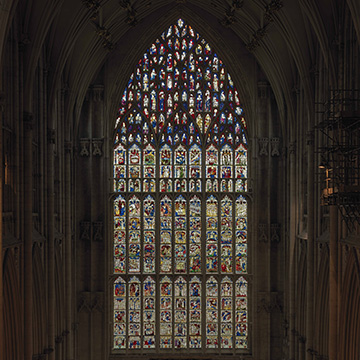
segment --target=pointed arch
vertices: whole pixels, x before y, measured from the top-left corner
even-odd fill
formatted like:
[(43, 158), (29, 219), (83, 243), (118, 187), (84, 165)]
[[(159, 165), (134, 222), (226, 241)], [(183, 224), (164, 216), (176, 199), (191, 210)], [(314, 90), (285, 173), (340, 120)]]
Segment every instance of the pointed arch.
[[(137, 63), (122, 94), (114, 132), (114, 237), (114, 273), (119, 274), (129, 289), (122, 302), (128, 314), (123, 325), (117, 320), (119, 297), (114, 293), (114, 351), (141, 349), (164, 349), (170, 353), (176, 349), (212, 349), (217, 352), (224, 348), (240, 352), (248, 349), (247, 301), (234, 302), (234, 286), (241, 277), (244, 284), (247, 271), (247, 204), (245, 194), (247, 190), (247, 128), (237, 89), (224, 63), (208, 42), (188, 24), (181, 17), (155, 40)], [(130, 289), (135, 287), (145, 292), (145, 288), (155, 287), (154, 295), (144, 297), (136, 308)], [(236, 313), (240, 317), (240, 302), (243, 320), (241, 328), (235, 328)], [(247, 287), (242, 286), (242, 297), (247, 299)], [(212, 295), (215, 285), (217, 294)], [(119, 280), (114, 281), (115, 290)], [(146, 308), (151, 303), (155, 308)]]

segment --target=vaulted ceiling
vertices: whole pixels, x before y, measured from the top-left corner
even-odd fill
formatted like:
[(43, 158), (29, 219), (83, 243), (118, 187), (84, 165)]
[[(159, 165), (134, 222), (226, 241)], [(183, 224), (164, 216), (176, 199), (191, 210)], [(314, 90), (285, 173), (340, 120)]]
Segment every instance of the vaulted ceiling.
[(180, 16), (190, 24), (215, 47), (236, 79), (244, 102), (255, 90), (253, 85), (262, 80), (269, 82), (276, 99), (281, 117), (291, 117), (294, 111), (292, 99), (295, 88), (301, 85), (311, 105), (313, 86), (313, 77), (320, 54), (324, 58), (332, 79), (336, 71), (336, 62), (332, 57), (338, 34), (346, 18), (345, 7), (349, 7), (358, 37), (360, 33), (360, 3), (356, 0), (183, 0), (63, 0), (59, 1), (39, 0), (1, 0), (0, 5), (0, 45), (4, 43), (12, 21), (18, 21), (22, 29), (18, 41), (24, 46), (25, 62), (24, 74), (27, 89), (31, 89), (40, 54), (45, 54), (49, 80), (50, 100), (59, 89), (66, 89), (69, 94), (67, 112), (78, 114), (89, 85), (95, 81), (103, 69), (107, 69), (106, 87), (107, 97), (110, 101), (110, 111), (115, 112), (120, 93), (134, 65), (154, 39)]

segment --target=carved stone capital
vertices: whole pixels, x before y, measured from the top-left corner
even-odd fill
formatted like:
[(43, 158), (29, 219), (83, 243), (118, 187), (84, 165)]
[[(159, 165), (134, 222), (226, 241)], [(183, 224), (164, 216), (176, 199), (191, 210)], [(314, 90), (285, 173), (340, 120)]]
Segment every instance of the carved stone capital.
[(280, 156), (279, 146), (280, 144), (280, 138), (276, 137), (275, 138), (271, 138), (271, 156)]
[(270, 225), (271, 233), (271, 242), (274, 243), (279, 243), (280, 241), (280, 224), (275, 223)]
[(90, 139), (86, 138), (83, 138), (79, 140), (80, 146), (80, 150), (79, 152), (80, 156), (86, 157), (90, 156)]
[(258, 241), (261, 242), (266, 243), (268, 242), (267, 225), (268, 224), (259, 224), (258, 227)]
[(93, 222), (92, 227), (93, 225), (93, 240), (98, 242), (102, 242), (103, 240), (103, 222), (97, 221), (99, 222)]
[(262, 156), (267, 156), (268, 154), (268, 147), (269, 139), (267, 137), (263, 137), (258, 139), (260, 147), (259, 151), (259, 155)]
[(102, 292), (97, 292), (93, 294), (93, 298), (92, 305), (91, 307), (92, 311), (104, 312), (104, 293)]
[(92, 311), (91, 300), (91, 292), (81, 292), (79, 299), (78, 306), (78, 312), (86, 312), (90, 313)]
[(88, 221), (84, 221), (80, 222), (80, 240), (89, 241), (90, 241), (91, 237), (91, 223)]
[(93, 149), (92, 154), (94, 156), (102, 156), (102, 148), (104, 140), (105, 139), (93, 139), (92, 142)]

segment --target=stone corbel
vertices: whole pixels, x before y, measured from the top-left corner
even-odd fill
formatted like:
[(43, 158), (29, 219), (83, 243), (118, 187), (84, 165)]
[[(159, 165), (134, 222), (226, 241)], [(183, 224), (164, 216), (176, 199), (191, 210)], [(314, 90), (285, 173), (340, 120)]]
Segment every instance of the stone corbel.
[(280, 144), (280, 138), (276, 137), (275, 138), (271, 138), (271, 156), (280, 156), (279, 146)]
[(258, 238), (259, 242), (267, 243), (268, 241), (267, 228), (267, 224), (259, 224), (258, 227), (259, 234)]
[(272, 293), (271, 296), (271, 300), (266, 300), (268, 299), (262, 298), (260, 301), (260, 305), (257, 306), (257, 313), (262, 313), (260, 312), (264, 311), (269, 314), (270, 313), (272, 313), (277, 310), (281, 313), (283, 312), (283, 305), (278, 293)]
[(80, 240), (89, 241), (90, 241), (91, 235), (91, 223), (87, 221), (84, 221), (80, 222)]
[(92, 140), (92, 155), (95, 156), (102, 156), (102, 148), (104, 140), (105, 139), (99, 138), (97, 138)]
[(279, 243), (280, 241), (280, 224), (274, 223), (275, 224), (271, 224), (271, 242), (274, 243)]
[(103, 240), (103, 222), (97, 221), (99, 222), (93, 222), (92, 227), (93, 225), (93, 240), (98, 242), (102, 242)]
[(91, 156), (90, 155), (90, 139), (88, 138), (84, 138), (80, 139), (80, 156), (85, 157)]
[(97, 292), (94, 294), (94, 298), (91, 309), (92, 309), (92, 311), (104, 312), (104, 293), (102, 292)]
[(268, 154), (268, 147), (269, 139), (267, 137), (263, 137), (258, 139), (260, 147), (259, 154), (261, 156), (267, 156)]
[(91, 292), (82, 292), (81, 295), (79, 302), (78, 308), (78, 312), (86, 312), (90, 313), (92, 311), (91, 300)]

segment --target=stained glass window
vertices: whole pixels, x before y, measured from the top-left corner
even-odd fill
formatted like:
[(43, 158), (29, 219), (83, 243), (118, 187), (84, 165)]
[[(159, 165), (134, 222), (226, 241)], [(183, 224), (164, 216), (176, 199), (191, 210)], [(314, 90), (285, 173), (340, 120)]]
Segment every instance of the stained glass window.
[(181, 349), (195, 351), (242, 351), (248, 348), (247, 228), (247, 146), (246, 125), (237, 90), (223, 62), (206, 40), (180, 18), (155, 40), (136, 65), (122, 96), (119, 112), (115, 127), (113, 168), (114, 180), (114, 272), (116, 276), (113, 287), (113, 349), (121, 352), (148, 351), (169, 353)]

